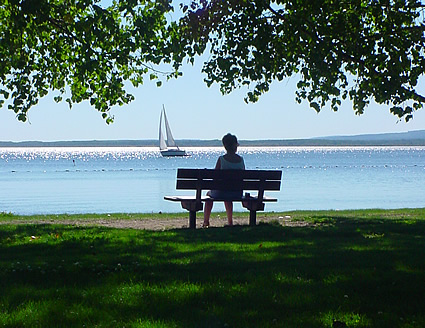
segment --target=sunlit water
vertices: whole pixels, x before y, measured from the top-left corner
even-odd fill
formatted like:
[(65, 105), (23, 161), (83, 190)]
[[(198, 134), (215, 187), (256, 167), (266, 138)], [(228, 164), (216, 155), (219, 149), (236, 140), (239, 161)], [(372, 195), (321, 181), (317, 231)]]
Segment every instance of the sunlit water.
[[(0, 212), (10, 212), (18, 214), (102, 213), (128, 212), (176, 212), (183, 211), (178, 203), (163, 200), (164, 195), (187, 194), (191, 191), (175, 191), (176, 170), (180, 167), (195, 168), (213, 168), (217, 157), (224, 152), (222, 148), (186, 148), (192, 156), (181, 158), (162, 158), (156, 148), (0, 148)], [(244, 157), (247, 169), (279, 169), (283, 171), (282, 187), (280, 192), (268, 192), (269, 196), (277, 197), (279, 202), (266, 204), (266, 211), (283, 211), (290, 210), (425, 207), (425, 147), (241, 147), (238, 152)], [(223, 210), (222, 204), (217, 204), (214, 210)], [(234, 209), (241, 210), (239, 203)]]

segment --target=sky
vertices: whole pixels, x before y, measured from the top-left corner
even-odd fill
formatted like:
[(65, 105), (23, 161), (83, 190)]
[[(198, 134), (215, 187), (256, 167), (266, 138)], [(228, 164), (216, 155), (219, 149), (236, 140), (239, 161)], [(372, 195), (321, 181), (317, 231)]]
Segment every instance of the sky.
[[(247, 90), (237, 90), (229, 95), (222, 95), (217, 85), (208, 88), (203, 81), (204, 77), (201, 73), (201, 64), (199, 60), (194, 66), (188, 65), (183, 68), (183, 76), (175, 80), (166, 81), (160, 88), (147, 77), (147, 81), (136, 89), (129, 87), (130, 92), (136, 97), (129, 105), (113, 107), (112, 112), (116, 121), (108, 126), (99, 113), (86, 102), (75, 104), (70, 110), (66, 102), (56, 103), (52, 98), (58, 94), (51, 93), (40, 100), (39, 104), (30, 109), (27, 123), (17, 121), (16, 114), (5, 106), (0, 109), (0, 141), (57, 141), (80, 140), (135, 140), (158, 139), (158, 128), (161, 108), (164, 104), (175, 139), (219, 139), (228, 132), (234, 134), (241, 140), (294, 139), (341, 135), (353, 135), (375, 133), (403, 132), (417, 130), (425, 130), (425, 109), (419, 111), (415, 114), (414, 119), (407, 123), (390, 114), (388, 107), (371, 103), (362, 116), (355, 115), (350, 101), (344, 102), (338, 112), (333, 112), (328, 105), (318, 114), (305, 102), (298, 104), (295, 100), (296, 76), (279, 83), (273, 83), (269, 92), (263, 95), (257, 103), (247, 105), (243, 100)], [(423, 83), (422, 94), (425, 94), (425, 83)]]

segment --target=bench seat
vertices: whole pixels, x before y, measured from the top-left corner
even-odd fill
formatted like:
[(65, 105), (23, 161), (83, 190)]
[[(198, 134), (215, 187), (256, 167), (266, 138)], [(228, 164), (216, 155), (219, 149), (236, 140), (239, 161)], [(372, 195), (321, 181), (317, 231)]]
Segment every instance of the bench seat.
[[(249, 197), (244, 196), (240, 198), (215, 198), (208, 196), (201, 196), (201, 200), (202, 202), (209, 201), (238, 201), (242, 202), (247, 201), (257, 201), (259, 197), (251, 196), (247, 196)], [(196, 203), (196, 198), (193, 196), (164, 196), (164, 199), (167, 200), (176, 202), (187, 201), (195, 201)], [(268, 196), (263, 196), (263, 201), (266, 202), (277, 202), (278, 200), (277, 198), (267, 197)]]

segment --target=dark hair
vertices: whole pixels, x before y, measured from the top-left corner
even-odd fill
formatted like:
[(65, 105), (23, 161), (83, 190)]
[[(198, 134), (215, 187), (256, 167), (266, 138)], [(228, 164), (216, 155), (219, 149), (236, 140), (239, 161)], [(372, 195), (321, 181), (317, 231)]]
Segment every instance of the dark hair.
[(223, 135), (222, 141), (224, 148), (229, 151), (229, 150), (233, 150), (234, 148), (238, 146), (237, 136), (236, 138), (236, 136), (229, 133), (224, 136)]

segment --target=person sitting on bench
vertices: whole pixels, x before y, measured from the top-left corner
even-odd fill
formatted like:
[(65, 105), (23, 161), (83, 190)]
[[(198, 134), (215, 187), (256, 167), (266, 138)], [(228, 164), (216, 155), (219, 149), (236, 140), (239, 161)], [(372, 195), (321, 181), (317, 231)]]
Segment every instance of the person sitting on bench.
[[(226, 151), (226, 154), (219, 157), (216, 164), (215, 169), (222, 170), (233, 169), (240, 170), (244, 170), (245, 168), (244, 160), (240, 155), (236, 154), (237, 148), (239, 145), (236, 136), (229, 133), (222, 138), (222, 142), (224, 147)], [(207, 195), (213, 198), (228, 198), (242, 197), (242, 191), (226, 191), (212, 190), (207, 192)], [(207, 200), (205, 203), (204, 214), (204, 218), (203, 227), (209, 227), (210, 223), (209, 222), (210, 217), (213, 206), (213, 201)], [(228, 227), (233, 225), (233, 201), (224, 201), (228, 222)]]

